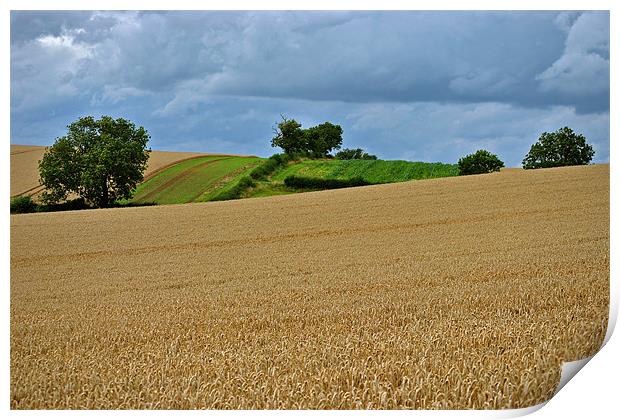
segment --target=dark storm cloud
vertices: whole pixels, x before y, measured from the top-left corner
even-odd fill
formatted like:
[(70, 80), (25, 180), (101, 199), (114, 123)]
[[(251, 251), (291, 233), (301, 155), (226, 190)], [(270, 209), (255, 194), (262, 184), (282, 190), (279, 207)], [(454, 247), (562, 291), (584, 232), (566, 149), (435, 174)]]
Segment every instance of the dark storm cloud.
[[(587, 125), (581, 114), (600, 124), (609, 109), (609, 14), (605, 12), (331, 12), (11, 12), (11, 93), (12, 143), (24, 142), (41, 127), (54, 120), (95, 112), (136, 116), (157, 135), (169, 139), (161, 146), (173, 150), (180, 144), (174, 132), (183, 132), (183, 147), (195, 147), (210, 139), (222, 147), (239, 147), (245, 151), (264, 154), (272, 123), (281, 111), (297, 118), (304, 114), (303, 123), (340, 118), (359, 142), (372, 146), (369, 136), (402, 136), (402, 142), (393, 144), (376, 137), (373, 141), (392, 157), (417, 155), (442, 160), (439, 149), (422, 144), (421, 128), (437, 138), (437, 132), (417, 117), (453, 119), (447, 116), (451, 111), (473, 123), (463, 122), (468, 132), (459, 133), (453, 125), (449, 135), (479, 144), (481, 138), (504, 139), (502, 144), (524, 142), (525, 130), (508, 136), (501, 130), (518, 118), (533, 124), (532, 116), (539, 115), (565, 125), (578, 121)], [(397, 135), (381, 126), (391, 113), (403, 120), (392, 125), (406, 131)], [(503, 110), (492, 114), (505, 120), (480, 119), (471, 109)], [(590, 127), (598, 135), (604, 136), (604, 131)], [(256, 114), (267, 120), (253, 122)], [(421, 151), (438, 150), (431, 156)], [(370, 123), (372, 114), (381, 119)], [(183, 129), (170, 130), (171, 123)]]

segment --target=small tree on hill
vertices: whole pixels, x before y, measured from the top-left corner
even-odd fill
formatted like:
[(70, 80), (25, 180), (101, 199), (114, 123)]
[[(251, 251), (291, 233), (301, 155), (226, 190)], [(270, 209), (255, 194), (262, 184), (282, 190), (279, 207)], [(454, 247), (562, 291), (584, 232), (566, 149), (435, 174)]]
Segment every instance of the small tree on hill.
[(576, 134), (572, 129), (565, 127), (551, 133), (544, 132), (536, 143), (532, 145), (530, 151), (525, 157), (522, 163), (524, 169), (529, 169), (588, 164), (592, 159), (595, 153), (591, 145), (587, 144), (584, 136), (580, 134)]
[(478, 150), (476, 153), (465, 156), (458, 161), (459, 175), (467, 175), (488, 173), (500, 170), (505, 164), (495, 155), (485, 150)]
[(120, 118), (116, 120), (106, 115), (97, 120), (88, 116), (70, 124), (66, 135), (57, 139), (53, 146), (47, 149), (39, 163), (40, 181), (46, 190), (42, 199), (49, 204), (65, 200), (71, 194), (75, 194), (97, 207), (108, 207), (117, 200), (130, 198), (137, 184), (142, 181), (150, 150), (145, 149), (150, 136), (143, 127), (136, 128), (130, 121)]

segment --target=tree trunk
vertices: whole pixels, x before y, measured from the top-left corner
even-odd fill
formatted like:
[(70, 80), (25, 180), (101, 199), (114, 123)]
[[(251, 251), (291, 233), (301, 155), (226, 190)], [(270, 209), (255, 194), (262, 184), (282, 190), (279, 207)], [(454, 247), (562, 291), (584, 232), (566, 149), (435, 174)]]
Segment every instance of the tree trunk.
[(109, 206), (109, 199), (108, 186), (107, 175), (103, 180), (102, 187), (103, 187), (100, 206), (101, 207), (105, 208)]

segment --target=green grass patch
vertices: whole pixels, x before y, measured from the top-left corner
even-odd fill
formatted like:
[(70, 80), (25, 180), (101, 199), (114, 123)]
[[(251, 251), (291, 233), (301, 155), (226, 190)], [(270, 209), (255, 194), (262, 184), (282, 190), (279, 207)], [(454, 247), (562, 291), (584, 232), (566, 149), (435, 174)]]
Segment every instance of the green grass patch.
[(294, 176), (312, 178), (347, 180), (357, 178), (361, 178), (368, 182), (373, 184), (397, 182), (452, 176), (458, 176), (458, 166), (454, 164), (415, 162), (411, 162), (399, 160), (390, 161), (384, 160), (305, 160), (291, 165), (285, 168), (271, 178), (275, 181), (284, 181), (287, 177)]
[(246, 192), (245, 197), (264, 197), (280, 195), (287, 195), (296, 193), (300, 192), (286, 187), (283, 183), (277, 182), (261, 181), (263, 182), (257, 182), (255, 186), (251, 189)]
[[(288, 162), (295, 157), (284, 155), (275, 155), (268, 159), (258, 158), (219, 156), (206, 156), (183, 161), (165, 170), (138, 186), (133, 199), (120, 204), (136, 204), (145, 203), (168, 204), (225, 200), (250, 197), (262, 197), (289, 194), (304, 191), (329, 188), (341, 188), (354, 185), (387, 183), (458, 175), (458, 166), (449, 164), (397, 161), (369, 160), (304, 159)], [(291, 184), (290, 180), (302, 182), (304, 185)], [(284, 185), (288, 177), (290, 185)]]
[(227, 187), (235, 178), (241, 177), (265, 159), (250, 157), (232, 157), (210, 156), (197, 158), (185, 161), (171, 167), (145, 182), (138, 187), (131, 202), (153, 202), (159, 204), (175, 204), (199, 201), (207, 201), (221, 189)]

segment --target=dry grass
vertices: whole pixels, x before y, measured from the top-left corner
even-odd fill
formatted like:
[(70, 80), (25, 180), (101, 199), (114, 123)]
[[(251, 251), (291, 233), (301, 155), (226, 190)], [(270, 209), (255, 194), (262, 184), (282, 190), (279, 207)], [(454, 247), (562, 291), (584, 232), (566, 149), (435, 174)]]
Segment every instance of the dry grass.
[(561, 361), (583, 358), (600, 348), (607, 322), (609, 283), (609, 165), (507, 172), (229, 202), (11, 216), (11, 408), (514, 408), (538, 404), (551, 396), (558, 382)]
[(10, 156), (10, 191), (11, 197), (22, 194), (33, 192), (40, 186), (39, 181), (38, 162), (42, 157), (45, 150), (44, 146), (33, 146), (11, 145)]
[[(34, 195), (41, 192), (42, 188), (39, 182), (39, 176), (38, 163), (42, 158), (46, 148), (45, 146), (37, 146), (11, 145), (11, 154), (10, 158), (11, 174), (11, 180), (10, 191), (11, 197), (18, 195)], [(187, 159), (200, 156), (211, 155), (206, 153), (178, 152), (152, 151), (149, 157), (148, 166), (145, 172), (145, 178), (146, 178), (171, 165), (177, 162)]]

